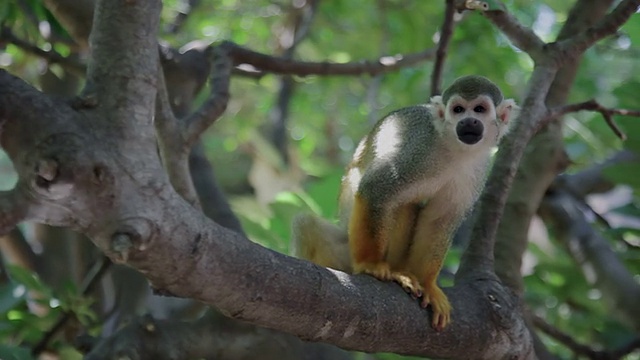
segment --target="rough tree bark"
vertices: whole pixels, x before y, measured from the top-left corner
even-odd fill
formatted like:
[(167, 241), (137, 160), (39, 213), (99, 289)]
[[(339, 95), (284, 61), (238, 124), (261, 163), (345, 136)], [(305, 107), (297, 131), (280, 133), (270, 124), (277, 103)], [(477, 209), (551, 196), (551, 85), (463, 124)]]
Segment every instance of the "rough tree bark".
[[(9, 231), (18, 221), (29, 220), (60, 226), (68, 226), (84, 233), (113, 260), (143, 272), (158, 293), (192, 298), (214, 306), (228, 316), (287, 332), (302, 338), (369, 352), (391, 352), (443, 358), (513, 359), (534, 357), (531, 338), (521, 312), (519, 298), (499, 281), (493, 270), (494, 237), (523, 150), (548, 113), (545, 100), (558, 68), (579, 56), (597, 40), (612, 33), (634, 13), (640, 1), (625, 0), (594, 26), (556, 43), (544, 44), (533, 32), (520, 25), (507, 11), (495, 10), (484, 12), (516, 45), (531, 55), (536, 64), (522, 107), (522, 113), (510, 139), (502, 146), (479, 207), (479, 213), (472, 239), (456, 277), (456, 285), (446, 290), (454, 308), (452, 324), (439, 334), (429, 326), (429, 311), (422, 309), (396, 285), (381, 283), (365, 276), (351, 276), (270, 251), (208, 219), (200, 210), (192, 187), (185, 180), (185, 166), (171, 160), (172, 155), (162, 151), (179, 141), (188, 149), (224, 109), (228, 95), (223, 85), (199, 111), (189, 116), (183, 126), (175, 123), (160, 100), (159, 111), (155, 113), (158, 78), (157, 32), (160, 1), (98, 0), (90, 39), (91, 54), (87, 85), (80, 108), (48, 97), (5, 71), (0, 71), (0, 144), (10, 157), (20, 178), (14, 190), (0, 193), (0, 232)], [(215, 81), (229, 69), (234, 50), (224, 45), (213, 48)], [(297, 71), (285, 61), (271, 69), (283, 73)], [(157, 152), (156, 127), (159, 135), (162, 160)]]

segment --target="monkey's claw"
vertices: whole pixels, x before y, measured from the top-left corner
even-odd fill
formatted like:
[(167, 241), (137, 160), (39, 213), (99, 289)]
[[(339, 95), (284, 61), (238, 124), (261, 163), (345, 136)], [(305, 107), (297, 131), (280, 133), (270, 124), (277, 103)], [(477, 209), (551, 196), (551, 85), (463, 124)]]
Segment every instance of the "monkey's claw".
[(403, 272), (392, 272), (391, 275), (392, 280), (396, 282), (409, 294), (416, 299), (423, 297), (423, 289), (419, 282), (415, 276), (409, 273)]
[(424, 309), (430, 304), (433, 311), (432, 327), (439, 332), (446, 327), (450, 321), (451, 306), (446, 296), (438, 286), (435, 284), (426, 288), (424, 294), (421, 305)]

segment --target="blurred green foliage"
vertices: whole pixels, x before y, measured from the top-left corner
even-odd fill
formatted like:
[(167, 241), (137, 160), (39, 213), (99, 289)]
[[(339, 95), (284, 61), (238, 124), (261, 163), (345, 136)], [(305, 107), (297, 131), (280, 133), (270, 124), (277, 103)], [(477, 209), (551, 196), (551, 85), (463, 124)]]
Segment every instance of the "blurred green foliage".
[[(396, 108), (425, 101), (430, 95), (431, 61), (417, 66), (375, 77), (294, 77), (296, 85), (287, 126), (292, 163), (288, 165), (270, 163), (281, 172), (297, 167), (307, 178), (300, 186), (276, 194), (268, 204), (259, 203), (247, 190), (247, 176), (258, 148), (265, 149), (255, 130), (266, 122), (275, 104), (279, 85), (278, 76), (267, 75), (258, 79), (234, 78), (227, 112), (204, 136), (206, 152), (216, 167), (218, 179), (231, 195), (230, 200), (245, 229), (253, 240), (282, 252), (289, 253), (290, 221), (298, 213), (310, 211), (332, 219), (336, 217), (336, 200), (342, 170), (360, 138), (377, 118)], [(338, 62), (374, 60), (380, 56), (418, 52), (436, 45), (444, 7), (443, 1), (404, 0), (322, 1), (307, 37), (298, 47), (294, 57), (299, 60), (313, 61), (328, 60)], [(544, 246), (531, 241), (527, 254), (534, 262), (525, 277), (526, 301), (534, 312), (573, 336), (579, 342), (613, 348), (630, 339), (634, 334), (609, 314), (610, 310), (563, 248), (554, 245), (551, 233), (552, 244)], [(270, 54), (280, 52), (276, 36), (285, 25), (291, 5), (286, 1), (246, 0), (201, 1), (178, 33), (169, 33), (167, 25), (184, 6), (183, 0), (164, 1), (161, 32), (163, 41), (179, 48), (195, 40), (209, 43), (221, 40), (230, 40), (254, 50)], [(80, 323), (93, 329), (99, 321), (90, 308), (91, 301), (79, 295), (73, 283), (63, 292), (55, 292), (26, 270), (9, 266), (11, 281), (0, 285), (0, 344), (0, 359), (29, 359), (29, 351), (24, 344), (35, 344), (63, 312), (71, 311)], [(467, 13), (456, 26), (443, 75), (445, 85), (463, 74), (482, 74), (494, 80), (510, 98), (520, 99), (524, 92), (533, 64), (527, 55), (514, 48), (505, 37), (478, 13)], [(640, 86), (640, 15), (636, 14), (614, 37), (603, 40), (585, 54), (568, 102), (577, 102), (594, 98), (606, 106), (637, 109)], [(615, 136), (598, 113), (579, 112), (565, 117), (566, 149), (573, 163), (569, 171), (579, 171), (623, 148), (640, 152), (640, 121), (636, 118), (614, 117), (629, 138), (624, 143)], [(25, 0), (32, 14), (26, 15), (15, 1), (0, 2), (0, 23), (11, 28), (20, 37), (44, 49), (53, 49), (64, 55), (69, 54), (68, 35), (39, 0)], [(504, 2), (515, 17), (546, 41), (553, 41), (567, 17), (570, 3), (510, 0)], [(630, 271), (640, 282), (640, 230), (632, 225), (610, 229), (601, 229)], [(42, 60), (8, 44), (0, 54), (0, 65), (37, 86), (44, 64)], [(634, 194), (631, 202), (610, 212), (639, 219), (640, 166), (620, 165), (606, 173), (613, 181), (629, 186)], [(0, 155), (0, 189), (10, 188), (16, 181), (7, 158)], [(543, 335), (544, 342), (562, 358), (572, 358), (571, 350)], [(461, 251), (453, 248), (447, 260), (447, 267), (454, 270)], [(35, 315), (29, 309), (29, 301), (47, 309), (46, 316)], [(58, 41), (48, 40), (42, 33), (48, 27)], [(380, 354), (379, 359), (400, 359), (398, 355)], [(70, 349), (69, 344), (57, 343), (58, 349)], [(633, 246), (622, 246), (620, 238)], [(640, 359), (636, 353), (627, 359)]]

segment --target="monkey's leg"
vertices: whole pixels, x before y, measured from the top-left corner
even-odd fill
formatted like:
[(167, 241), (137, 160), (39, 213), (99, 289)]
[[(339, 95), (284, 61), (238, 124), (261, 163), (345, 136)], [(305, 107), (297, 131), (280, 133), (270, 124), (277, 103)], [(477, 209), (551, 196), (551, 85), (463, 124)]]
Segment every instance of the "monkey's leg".
[(408, 271), (407, 266), (407, 259), (413, 239), (417, 215), (420, 210), (420, 206), (412, 203), (401, 205), (392, 211), (391, 220), (391, 229), (389, 233), (389, 243), (386, 258), (391, 268), (391, 276), (394, 281), (401, 285), (404, 290), (416, 298), (422, 297), (423, 289), (417, 277)]
[(384, 219), (386, 216), (376, 209), (373, 209), (365, 198), (357, 192), (354, 197), (354, 201), (350, 219), (348, 235), (354, 273), (365, 273), (384, 281), (391, 280), (391, 272), (389, 264), (386, 260), (385, 256), (387, 249), (386, 225)]
[(450, 321), (451, 306), (446, 296), (436, 282), (449, 246), (451, 230), (457, 218), (454, 214), (446, 213), (437, 214), (438, 210), (433, 206), (429, 206), (420, 212), (416, 225), (413, 245), (409, 257), (409, 263), (410, 271), (423, 281), (424, 293), (421, 305), (426, 308), (430, 304), (433, 311), (432, 327), (441, 331)]

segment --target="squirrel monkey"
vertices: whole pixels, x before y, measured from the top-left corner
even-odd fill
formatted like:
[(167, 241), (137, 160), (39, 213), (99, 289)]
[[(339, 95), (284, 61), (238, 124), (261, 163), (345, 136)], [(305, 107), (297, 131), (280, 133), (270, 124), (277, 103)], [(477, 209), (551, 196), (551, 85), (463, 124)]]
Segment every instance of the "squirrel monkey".
[(432, 326), (439, 331), (450, 322), (451, 304), (436, 282), (453, 234), (478, 197), (484, 185), (492, 149), (507, 132), (510, 123), (519, 109), (512, 99), (504, 99), (501, 91), (493, 82), (481, 76), (466, 76), (458, 79), (439, 96), (432, 97), (428, 104), (408, 107), (392, 112), (380, 120), (360, 142), (342, 180), (339, 201), (341, 227), (312, 215), (297, 216), (293, 224), (293, 237), (296, 255), (321, 265), (352, 273), (365, 273), (384, 281), (394, 280), (416, 298), (421, 298), (422, 307), (431, 305), (433, 312)]

